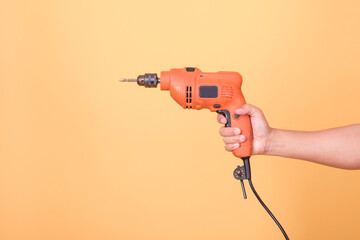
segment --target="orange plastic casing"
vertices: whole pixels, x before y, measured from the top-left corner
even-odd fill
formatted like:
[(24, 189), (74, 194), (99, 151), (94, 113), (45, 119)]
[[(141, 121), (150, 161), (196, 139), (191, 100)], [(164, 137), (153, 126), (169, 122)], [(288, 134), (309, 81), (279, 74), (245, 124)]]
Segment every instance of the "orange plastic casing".
[(169, 71), (162, 71), (160, 77), (160, 84), (161, 90), (169, 90), (173, 99), (185, 109), (196, 109), (198, 110), (206, 108), (213, 112), (218, 111), (223, 115), (227, 115), (228, 121), (227, 127), (236, 127), (241, 129), (242, 135), (245, 135), (246, 139), (239, 148), (234, 150), (233, 153), (236, 157), (247, 157), (252, 155), (252, 144), (253, 138), (250, 118), (248, 115), (244, 116), (239, 116), (235, 114), (235, 110), (243, 106), (246, 102), (241, 90), (242, 80), (242, 76), (236, 72), (221, 71), (213, 73), (200, 72), (202, 71), (197, 68), (182, 68), (180, 69), (172, 69)]

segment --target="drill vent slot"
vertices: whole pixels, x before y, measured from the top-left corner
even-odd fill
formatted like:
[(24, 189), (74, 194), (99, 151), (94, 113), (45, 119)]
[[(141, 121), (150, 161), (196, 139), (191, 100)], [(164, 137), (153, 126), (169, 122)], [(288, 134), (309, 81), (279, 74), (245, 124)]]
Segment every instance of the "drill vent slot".
[[(192, 102), (192, 88), (191, 86), (187, 86), (186, 89), (186, 102), (187, 104), (191, 104)], [(188, 107), (191, 108), (192, 108), (192, 106)], [(188, 108), (187, 106), (186, 108)]]
[(222, 86), (221, 89), (221, 97), (224, 98), (230, 99), (233, 98), (234, 94), (234, 89), (230, 86)]

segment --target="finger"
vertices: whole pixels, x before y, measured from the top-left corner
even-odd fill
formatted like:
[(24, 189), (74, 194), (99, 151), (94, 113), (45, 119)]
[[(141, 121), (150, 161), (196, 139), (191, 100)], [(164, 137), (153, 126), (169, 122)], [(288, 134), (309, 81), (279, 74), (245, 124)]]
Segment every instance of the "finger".
[(239, 128), (231, 127), (224, 127), (220, 128), (220, 132), (219, 130), (221, 136), (225, 137), (238, 135), (242, 132), (241, 131)]
[(240, 147), (240, 144), (238, 143), (234, 143), (236, 144), (229, 144), (225, 145), (225, 149), (228, 151), (232, 151)]
[(235, 111), (236, 114), (243, 115), (249, 115), (253, 117), (255, 117), (263, 115), (263, 112), (257, 107), (253, 105), (249, 104), (244, 104), (242, 107), (236, 110)]
[(240, 143), (244, 142), (246, 139), (247, 138), (243, 135), (238, 135), (236, 136), (228, 137), (224, 137), (223, 140), (225, 144), (229, 144)]
[(227, 119), (223, 116), (224, 115), (218, 114), (217, 119), (218, 122), (222, 124), (226, 124), (227, 123)]

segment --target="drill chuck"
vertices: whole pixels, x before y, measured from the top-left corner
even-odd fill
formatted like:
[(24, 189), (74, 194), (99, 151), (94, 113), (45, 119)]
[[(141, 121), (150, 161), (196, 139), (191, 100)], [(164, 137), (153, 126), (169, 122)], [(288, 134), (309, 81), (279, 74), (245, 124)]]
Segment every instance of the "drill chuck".
[(137, 84), (140, 86), (145, 86), (147, 88), (151, 88), (155, 87), (156, 88), (158, 83), (160, 83), (160, 78), (157, 77), (157, 74), (145, 74), (143, 75), (139, 75), (137, 78)]

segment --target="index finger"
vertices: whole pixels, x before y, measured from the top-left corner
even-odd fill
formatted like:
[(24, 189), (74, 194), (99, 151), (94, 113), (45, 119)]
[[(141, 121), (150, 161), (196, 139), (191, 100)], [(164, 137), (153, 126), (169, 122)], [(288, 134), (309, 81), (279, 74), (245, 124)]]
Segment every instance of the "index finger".
[(218, 122), (222, 124), (226, 124), (227, 123), (227, 119), (221, 114), (218, 114), (217, 119)]

